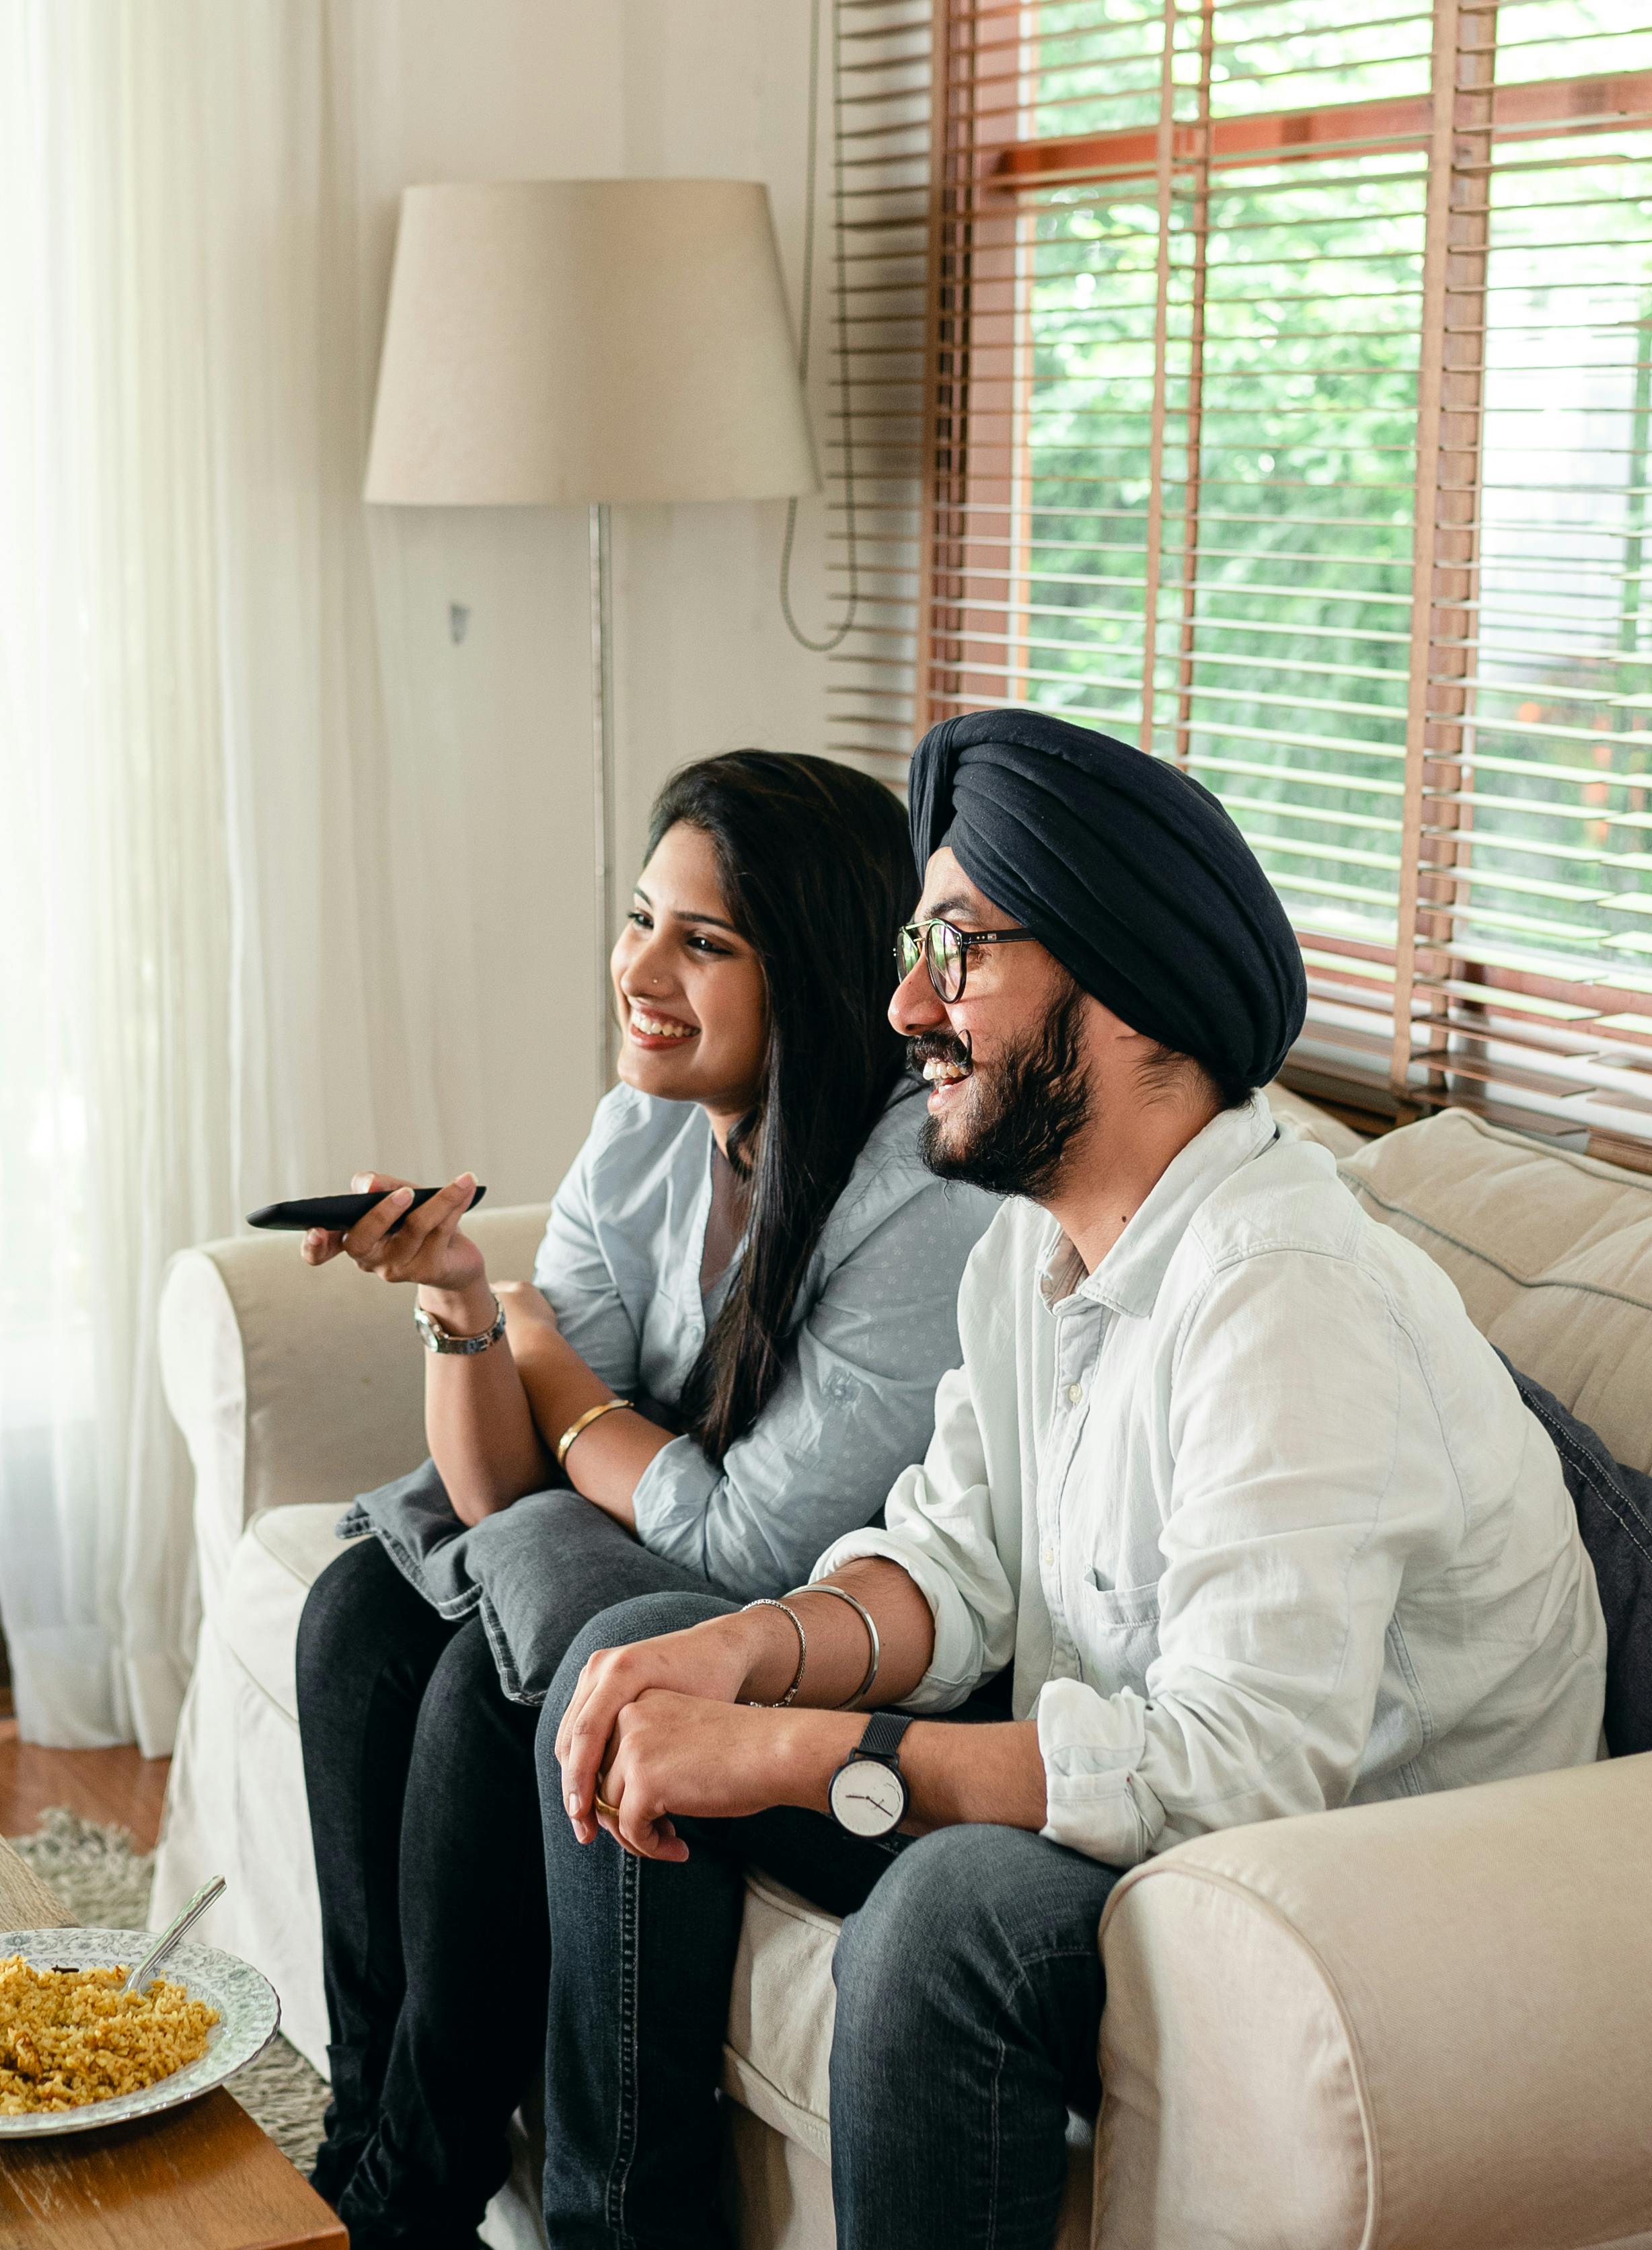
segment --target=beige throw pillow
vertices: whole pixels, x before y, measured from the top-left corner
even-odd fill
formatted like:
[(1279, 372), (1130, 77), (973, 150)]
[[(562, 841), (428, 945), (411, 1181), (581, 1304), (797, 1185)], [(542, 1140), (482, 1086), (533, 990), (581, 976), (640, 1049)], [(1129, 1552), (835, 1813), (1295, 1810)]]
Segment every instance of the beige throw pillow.
[(1476, 1326), (1513, 1362), (1598, 1432), (1614, 1455), (1644, 1472), (1652, 1471), (1652, 1179), (1490, 1126), (1466, 1111), (1450, 1110), (1373, 1142), (1341, 1163), (1341, 1173), (1371, 1215), (1415, 1240), (1455, 1281)]

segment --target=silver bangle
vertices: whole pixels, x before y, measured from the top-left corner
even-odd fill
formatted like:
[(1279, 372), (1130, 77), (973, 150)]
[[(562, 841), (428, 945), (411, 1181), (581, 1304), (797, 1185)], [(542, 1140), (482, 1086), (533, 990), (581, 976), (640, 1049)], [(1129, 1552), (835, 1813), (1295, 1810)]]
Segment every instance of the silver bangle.
[(762, 1606), (776, 1607), (790, 1620), (798, 1636), (799, 1646), (798, 1666), (791, 1684), (784, 1695), (776, 1703), (752, 1705), (759, 1708), (784, 1709), (791, 1704), (801, 1685), (806, 1661), (806, 1636), (801, 1620), (785, 1601), (774, 1598), (761, 1598), (745, 1605), (746, 1612)]
[(881, 1642), (874, 1619), (867, 1608), (847, 1590), (826, 1582), (819, 1582), (798, 1591), (802, 1592), (819, 1592), (844, 1600), (860, 1616), (867, 1633), (870, 1654), (867, 1670), (855, 1690), (835, 1708), (845, 1709), (859, 1705), (875, 1683), (881, 1663)]

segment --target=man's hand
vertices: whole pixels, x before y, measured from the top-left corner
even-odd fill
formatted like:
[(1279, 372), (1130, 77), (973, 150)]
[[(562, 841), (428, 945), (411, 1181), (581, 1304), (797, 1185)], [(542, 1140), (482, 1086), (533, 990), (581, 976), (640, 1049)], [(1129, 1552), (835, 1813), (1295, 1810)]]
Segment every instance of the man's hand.
[[(556, 1751), (562, 1768), (565, 1808), (582, 1843), (598, 1833), (593, 1805), (597, 1776), (621, 1711), (652, 1688), (723, 1703), (776, 1704), (785, 1694), (798, 1671), (799, 1650), (796, 1627), (779, 1605), (765, 1602), (679, 1632), (596, 1654), (585, 1665), (557, 1734)], [(935, 1632), (927, 1600), (907, 1573), (894, 1563), (874, 1557), (851, 1562), (833, 1577), (871, 1609), (878, 1625), (882, 1656), (873, 1700), (881, 1704), (897, 1705), (919, 1684), (930, 1662)], [(805, 1623), (808, 1656), (792, 1712), (837, 1713), (854, 1700), (866, 1671), (868, 1649), (865, 1628), (853, 1607), (816, 1588), (798, 1589), (786, 1601)]]
[[(799, 1785), (799, 1749), (791, 1715), (655, 1688), (646, 1691), (620, 1711), (614, 1727), (611, 1754), (600, 1782), (601, 1794), (616, 1810), (595, 1816), (625, 1848), (638, 1857), (681, 1862), (688, 1857), (688, 1846), (676, 1832), (672, 1814), (739, 1818), (795, 1799)], [(807, 1713), (812, 1763), (840, 1762), (865, 1724), (859, 1717)], [(582, 1840), (591, 1840), (576, 1820)]]
[(689, 1628), (594, 1654), (585, 1664), (556, 1736), (556, 1752), (562, 1770), (564, 1805), (580, 1841), (590, 1842), (598, 1832), (593, 1805), (598, 1774), (623, 1712), (649, 1691), (665, 1691), (679, 1701), (691, 1697), (712, 1705), (733, 1705), (746, 1691), (749, 1680), (773, 1641), (775, 1625), (796, 1645), (790, 1625), (778, 1611), (762, 1608), (710, 1619)]
[[(861, 1713), (797, 1708), (781, 1710), (719, 1702), (667, 1690), (649, 1689), (618, 1713), (598, 1787), (606, 1809), (574, 1826), (583, 1842), (592, 1840), (599, 1825), (637, 1857), (681, 1861), (688, 1853), (674, 1824), (674, 1814), (738, 1819), (782, 1805), (828, 1813), (830, 1778), (861, 1740), (867, 1719)], [(990, 1724), (920, 1722), (910, 1727), (902, 1745), (901, 1765), (909, 1794), (904, 1831), (917, 1834), (962, 1823), (992, 1823), (1039, 1832), (1047, 1821), (1045, 1775), (1034, 1721)]]

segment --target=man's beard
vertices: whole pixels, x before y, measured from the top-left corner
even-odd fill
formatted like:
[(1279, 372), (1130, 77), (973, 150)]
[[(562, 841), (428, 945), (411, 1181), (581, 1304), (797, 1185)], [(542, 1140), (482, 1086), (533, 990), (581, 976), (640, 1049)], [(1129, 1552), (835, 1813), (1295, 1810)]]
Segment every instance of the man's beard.
[[(1082, 1054), (1082, 989), (1074, 983), (1050, 1011), (1039, 1029), (1007, 1049), (990, 1068), (971, 1067), (975, 1108), (967, 1121), (927, 1116), (920, 1137), (920, 1156), (929, 1170), (941, 1178), (963, 1181), (998, 1194), (1040, 1199), (1054, 1186), (1069, 1146), (1091, 1115), (1091, 1098)], [(949, 1032), (937, 1032), (909, 1040), (909, 1064), (917, 1071), (930, 1059), (967, 1065), (971, 1061), (969, 1043)]]

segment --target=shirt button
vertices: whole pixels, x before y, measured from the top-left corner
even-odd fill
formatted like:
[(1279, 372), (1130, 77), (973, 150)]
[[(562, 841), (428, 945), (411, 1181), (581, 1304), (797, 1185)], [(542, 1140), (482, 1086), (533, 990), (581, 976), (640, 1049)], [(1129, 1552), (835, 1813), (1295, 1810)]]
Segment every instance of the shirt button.
[(1074, 1383), (1068, 1385), (1067, 1397), (1069, 1403), (1075, 1405), (1082, 1401), (1083, 1395), (1082, 1385), (1077, 1383)]
[(1043, 1549), (1042, 1561), (1046, 1567), (1053, 1566), (1055, 1559), (1054, 1548), (1047, 1547)]

